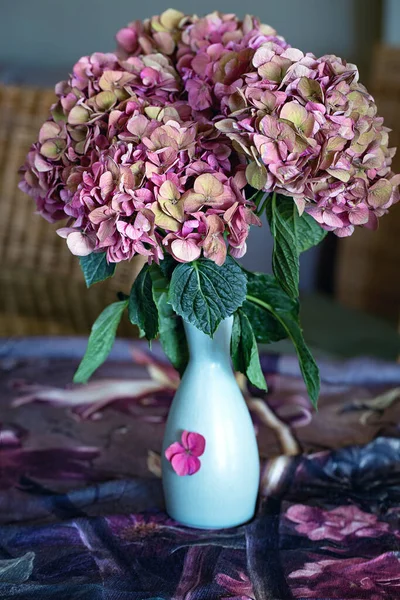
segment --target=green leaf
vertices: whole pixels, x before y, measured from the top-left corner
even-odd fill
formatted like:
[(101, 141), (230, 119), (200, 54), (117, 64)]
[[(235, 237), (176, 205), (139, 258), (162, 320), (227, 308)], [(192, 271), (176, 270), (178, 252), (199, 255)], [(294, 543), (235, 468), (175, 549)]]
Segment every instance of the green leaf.
[(123, 313), (128, 305), (128, 300), (112, 303), (102, 312), (93, 325), (91, 333), (89, 337), (87, 349), (85, 355), (80, 364), (73, 378), (74, 383), (86, 383), (94, 372), (106, 359), (112, 348), (115, 338), (117, 329)]
[(244, 303), (242, 308), (249, 320), (257, 343), (264, 344), (268, 344), (282, 340), (288, 337), (285, 330), (275, 318), (259, 306), (246, 300)]
[(129, 318), (132, 324), (137, 325), (146, 338), (150, 341), (158, 336), (158, 310), (153, 298), (152, 283), (149, 266), (145, 265), (140, 272), (132, 287), (129, 299)]
[(272, 200), (267, 203), (267, 216), (274, 239), (273, 268), (276, 276), (285, 291), (294, 298), (298, 296), (299, 264), (299, 255), (322, 241), (327, 234), (311, 216), (305, 213), (300, 216), (293, 198), (280, 195), (273, 195)]
[(163, 294), (159, 301), (158, 305), (160, 320), (160, 341), (163, 349), (166, 355), (176, 370), (182, 375), (186, 369), (189, 359), (189, 352), (182, 318), (176, 315), (168, 301), (167, 295)]
[(319, 244), (326, 236), (328, 232), (323, 229), (313, 217), (306, 213), (299, 215), (296, 208), (295, 216), (297, 233), (297, 245), (299, 253), (302, 253)]
[(182, 318), (175, 314), (168, 300), (169, 282), (168, 278), (164, 275), (162, 269), (158, 266), (153, 264), (150, 272), (153, 285), (153, 297), (158, 310), (159, 324), (159, 336), (162, 347), (166, 355), (172, 364), (182, 376), (189, 359), (189, 352), (185, 333)]
[(314, 407), (317, 406), (320, 388), (320, 380), (318, 367), (310, 351), (305, 342), (302, 331), (298, 322), (289, 314), (276, 310), (272, 310), (273, 314), (286, 330), (288, 335), (292, 341), (297, 353), (299, 364), (309, 397)]
[(244, 312), (239, 309), (234, 316), (231, 345), (231, 354), (233, 363), (235, 370), (239, 371), (246, 375), (251, 383), (258, 388), (267, 391), (266, 381), (261, 368), (256, 340), (249, 320)]
[[(296, 247), (299, 254), (303, 253), (312, 247), (318, 245), (326, 237), (327, 233), (317, 222), (316, 220), (305, 212), (300, 216), (296, 205), (293, 198), (279, 195), (276, 200), (277, 209), (282, 217), (290, 227), (293, 232), (296, 242)], [(272, 203), (268, 203), (267, 210), (267, 217), (270, 222), (271, 218)]]
[[(316, 406), (320, 384), (318, 368), (305, 342), (299, 322), (298, 309), (298, 303), (292, 300), (280, 287), (272, 276), (261, 274), (248, 274), (248, 293), (243, 308), (248, 316), (256, 335), (256, 339), (274, 341), (274, 335), (283, 334), (292, 340), (298, 357), (301, 371), (312, 403)], [(271, 318), (275, 321), (279, 329), (271, 329)], [(266, 320), (263, 325), (262, 314)], [(258, 318), (254, 321), (254, 313)]]
[[(271, 199), (267, 206), (267, 215), (272, 235), (274, 239), (274, 246), (272, 260), (273, 271), (279, 283), (291, 298), (297, 298), (299, 294), (298, 290), (299, 282), (299, 254), (295, 231), (293, 226), (294, 222), (289, 219), (286, 209), (286, 202), (281, 204), (281, 197), (273, 194)], [(291, 200), (293, 207), (297, 210), (293, 200)]]
[(292, 299), (284, 292), (274, 276), (270, 274), (246, 272), (247, 278), (247, 293), (274, 305), (275, 306), (279, 306), (282, 311), (291, 313), (297, 318), (299, 314), (299, 303), (297, 299)]
[[(298, 315), (298, 302), (288, 297), (279, 286), (273, 276), (268, 274), (252, 273), (248, 272), (247, 277), (248, 281), (247, 286), (247, 293), (252, 296), (262, 300), (267, 303), (272, 300), (275, 305), (281, 305), (282, 310), (292, 313), (296, 318)], [(243, 310), (246, 314), (250, 322), (257, 342), (267, 344), (287, 338), (287, 332), (277, 320), (268, 312), (262, 307), (246, 300), (243, 305)]]
[(84, 257), (80, 257), (80, 265), (84, 275), (87, 287), (89, 287), (94, 284), (102, 281), (113, 276), (116, 268), (116, 263), (108, 263), (106, 257), (106, 253), (93, 253)]
[(152, 282), (152, 288), (153, 298), (156, 305), (158, 305), (159, 300), (162, 295), (168, 295), (169, 287), (170, 283), (168, 277), (164, 273), (160, 265), (153, 263), (150, 268), (150, 274)]
[(160, 263), (159, 267), (161, 270), (163, 274), (168, 280), (169, 281), (171, 280), (172, 274), (177, 265), (177, 263), (175, 259), (169, 254), (165, 254), (163, 260), (160, 261)]
[(229, 256), (221, 267), (209, 260), (201, 259), (192, 263), (181, 264), (173, 271), (169, 293), (169, 299), (175, 312), (207, 335), (212, 336), (222, 320), (230, 316), (242, 305), (246, 295), (246, 277), (239, 265)]

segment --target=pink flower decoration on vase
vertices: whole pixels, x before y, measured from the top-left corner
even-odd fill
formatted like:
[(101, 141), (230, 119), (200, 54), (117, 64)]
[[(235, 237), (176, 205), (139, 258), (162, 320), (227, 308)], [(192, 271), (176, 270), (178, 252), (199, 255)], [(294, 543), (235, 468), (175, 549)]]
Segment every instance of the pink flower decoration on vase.
[(193, 475), (198, 472), (201, 466), (200, 456), (202, 456), (205, 450), (206, 440), (200, 433), (184, 431), (181, 438), (181, 442), (175, 442), (168, 447), (165, 452), (165, 456), (170, 463), (175, 472), (180, 476)]

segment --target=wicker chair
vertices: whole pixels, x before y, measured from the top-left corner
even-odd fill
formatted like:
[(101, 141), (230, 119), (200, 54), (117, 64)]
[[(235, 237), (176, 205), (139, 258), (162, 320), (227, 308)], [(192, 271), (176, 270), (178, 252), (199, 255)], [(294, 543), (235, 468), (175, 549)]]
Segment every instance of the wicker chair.
[[(55, 232), (57, 226), (49, 224), (34, 213), (34, 203), (18, 189), (18, 170), (24, 160), (30, 145), (37, 135), (41, 123), (47, 118), (50, 106), (54, 101), (54, 93), (49, 90), (0, 86), (0, 250), (1, 256), (0, 281), (0, 336), (52, 334), (87, 334), (92, 323), (104, 307), (115, 299), (118, 291), (128, 292), (142, 264), (136, 260), (118, 266), (115, 277), (88, 290), (86, 288), (77, 258), (71, 255), (62, 239)], [(127, 320), (121, 326), (120, 334), (130, 336), (136, 333)]]

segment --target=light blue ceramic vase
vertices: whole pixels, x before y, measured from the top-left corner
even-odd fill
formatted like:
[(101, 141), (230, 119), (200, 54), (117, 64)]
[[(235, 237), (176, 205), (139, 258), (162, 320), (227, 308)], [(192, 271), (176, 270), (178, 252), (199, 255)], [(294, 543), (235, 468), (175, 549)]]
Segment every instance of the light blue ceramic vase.
[[(186, 322), (185, 328), (190, 354), (190, 360), (172, 404), (167, 422), (163, 446), (162, 468), (163, 484), (167, 511), (172, 518), (187, 526), (199, 528), (230, 528), (249, 521), (254, 514), (259, 484), (259, 457), (254, 428), (243, 396), (236, 382), (230, 360), (230, 342), (233, 318), (222, 321), (213, 339)], [(165, 449), (174, 442), (179, 441), (184, 430), (200, 433), (206, 438), (206, 449), (201, 458), (201, 469), (192, 476), (178, 476), (164, 455)]]

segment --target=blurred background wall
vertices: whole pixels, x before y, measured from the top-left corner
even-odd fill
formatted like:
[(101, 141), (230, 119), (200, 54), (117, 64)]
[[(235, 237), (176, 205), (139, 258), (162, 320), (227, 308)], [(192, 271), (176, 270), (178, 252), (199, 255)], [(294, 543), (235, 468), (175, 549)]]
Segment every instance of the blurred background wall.
[[(46, 73), (39, 71), (49, 69), (62, 75), (80, 56), (97, 50), (110, 51), (114, 48), (113, 34), (127, 22), (160, 13), (171, 5), (185, 12), (202, 14), (216, 10), (235, 13), (241, 16), (247, 13), (258, 15), (262, 21), (271, 25), (293, 45), (316, 54), (336, 53), (351, 61), (357, 61), (366, 71), (372, 43), (379, 34), (381, 13), (381, 0), (264, 0), (203, 0), (200, 4), (194, 0), (150, 0), (146, 2), (127, 0), (69, 0), (62, 2), (51, 0), (2, 0), (0, 26), (0, 60), (4, 68), (17, 69), (33, 68), (29, 78), (46, 77)], [(397, 0), (391, 0), (393, 5), (398, 4)]]
[(384, 4), (383, 19), (383, 38), (386, 44), (392, 46), (400, 46), (400, 2), (397, 0), (385, 0)]

